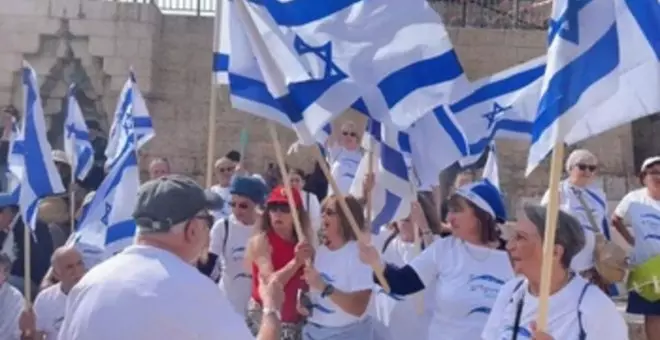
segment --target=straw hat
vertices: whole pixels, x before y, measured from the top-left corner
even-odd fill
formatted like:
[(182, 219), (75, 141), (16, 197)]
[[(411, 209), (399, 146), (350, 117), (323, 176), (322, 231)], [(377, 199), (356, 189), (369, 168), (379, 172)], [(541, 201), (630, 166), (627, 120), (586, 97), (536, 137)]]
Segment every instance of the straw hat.
[(52, 223), (59, 224), (68, 223), (70, 219), (68, 208), (68, 206), (62, 197), (53, 196), (55, 197), (48, 197), (42, 200), (39, 206), (38, 216), (39, 220), (48, 224)]

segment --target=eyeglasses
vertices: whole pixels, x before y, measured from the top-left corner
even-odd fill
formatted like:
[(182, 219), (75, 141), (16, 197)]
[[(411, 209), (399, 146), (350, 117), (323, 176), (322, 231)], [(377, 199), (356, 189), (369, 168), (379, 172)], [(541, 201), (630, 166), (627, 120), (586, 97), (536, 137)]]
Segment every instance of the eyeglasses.
[(583, 171), (587, 171), (593, 172), (597, 170), (597, 166), (595, 165), (578, 164), (577, 166), (579, 170)]
[(236, 169), (233, 167), (227, 167), (223, 168), (218, 168), (218, 170), (220, 173), (231, 172), (232, 172)]
[(268, 204), (267, 207), (268, 210), (273, 212), (290, 213), (291, 211), (289, 204), (273, 203), (272, 204)]
[(230, 202), (229, 205), (233, 208), (243, 209), (244, 210), (249, 208), (249, 206), (247, 203), (243, 202), (238, 203), (234, 202)]
[(344, 131), (343, 130), (342, 135), (347, 136), (353, 137), (357, 137), (357, 134), (354, 132), (348, 131)]
[(322, 214), (324, 214), (330, 216), (336, 215), (338, 213), (335, 210), (328, 208), (322, 210)]

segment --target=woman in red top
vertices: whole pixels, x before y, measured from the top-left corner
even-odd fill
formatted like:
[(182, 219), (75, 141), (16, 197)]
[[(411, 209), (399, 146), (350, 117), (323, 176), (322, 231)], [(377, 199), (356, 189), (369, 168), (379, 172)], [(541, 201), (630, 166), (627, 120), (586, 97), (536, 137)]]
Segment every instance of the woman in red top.
[[(309, 243), (298, 240), (295, 230), (291, 212), (284, 187), (278, 185), (269, 195), (261, 220), (258, 224), (258, 232), (248, 242), (246, 254), (246, 264), (252, 272), (252, 295), (248, 305), (246, 320), (255, 337), (259, 329), (263, 313), (279, 313), (282, 323), (280, 340), (296, 340), (301, 339), (301, 331), (304, 319), (298, 312), (296, 307), (298, 291), (306, 288), (302, 277), (303, 267), (307, 260), (312, 260), (313, 250)], [(284, 287), (285, 298), (281, 311), (263, 310), (259, 293), (259, 286), (266, 283), (277, 279)], [(309, 240), (310, 231), (308, 214), (305, 212), (299, 191), (292, 188), (293, 199), (297, 208), (303, 229), (307, 235), (305, 239)]]

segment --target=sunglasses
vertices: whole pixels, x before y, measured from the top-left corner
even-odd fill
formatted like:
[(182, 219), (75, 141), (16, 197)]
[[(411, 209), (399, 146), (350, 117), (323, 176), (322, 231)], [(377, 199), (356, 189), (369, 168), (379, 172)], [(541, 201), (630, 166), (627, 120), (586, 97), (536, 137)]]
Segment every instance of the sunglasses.
[(234, 202), (230, 202), (229, 205), (233, 208), (243, 209), (244, 210), (249, 208), (247, 207), (249, 207), (247, 203), (243, 202), (238, 203)]
[(221, 173), (230, 172), (232, 172), (236, 169), (233, 167), (228, 167), (224, 168), (220, 168), (217, 170)]
[(328, 208), (322, 210), (322, 214), (324, 214), (330, 216), (336, 215), (338, 213), (335, 210)]
[(344, 131), (343, 130), (342, 135), (347, 136), (353, 137), (357, 137), (357, 134), (354, 132)]
[(588, 171), (592, 172), (596, 171), (597, 167), (596, 165), (590, 165), (582, 164), (578, 164), (577, 166), (579, 170), (584, 171)]
[(273, 212), (290, 213), (291, 211), (290, 206), (287, 204), (278, 203), (274, 203), (272, 204), (268, 204), (267, 207), (268, 210)]

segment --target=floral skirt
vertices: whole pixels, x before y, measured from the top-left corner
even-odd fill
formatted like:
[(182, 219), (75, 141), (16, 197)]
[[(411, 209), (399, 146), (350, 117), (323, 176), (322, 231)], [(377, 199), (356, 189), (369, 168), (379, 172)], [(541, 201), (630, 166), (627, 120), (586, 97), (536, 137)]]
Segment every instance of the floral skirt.
[[(246, 322), (254, 337), (256, 337), (259, 331), (263, 314), (261, 305), (253, 299), (249, 299), (246, 317)], [(290, 323), (282, 322), (281, 325), (280, 340), (302, 340), (302, 331), (303, 323)]]

